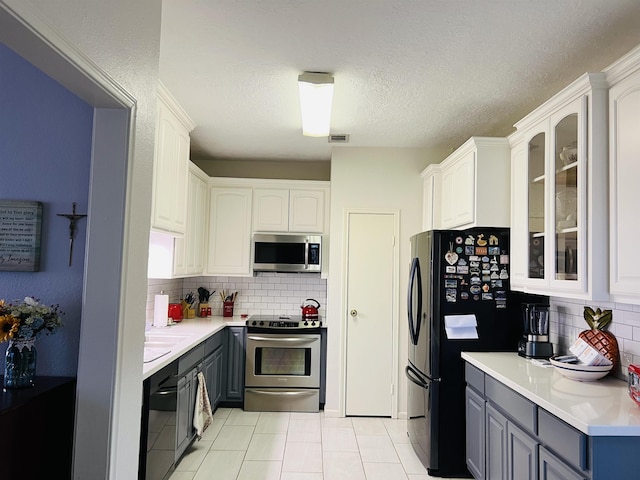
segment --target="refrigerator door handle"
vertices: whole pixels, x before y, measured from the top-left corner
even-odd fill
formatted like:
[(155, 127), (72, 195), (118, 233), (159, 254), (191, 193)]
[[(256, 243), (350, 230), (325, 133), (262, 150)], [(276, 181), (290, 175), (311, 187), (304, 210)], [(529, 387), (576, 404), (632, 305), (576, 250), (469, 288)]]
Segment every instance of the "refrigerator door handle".
[[(422, 311), (422, 283), (419, 259), (417, 257), (412, 260), (410, 272), (410, 279), (408, 289), (407, 305), (409, 326), (410, 339), (413, 345), (417, 345), (419, 337), (420, 331)], [(414, 315), (413, 306), (413, 301), (414, 283), (417, 278), (417, 310), (416, 315)]]
[(408, 379), (413, 383), (424, 389), (428, 389), (430, 385), (429, 386), (430, 380), (424, 380), (420, 374), (412, 367), (408, 364), (405, 368), (405, 372)]

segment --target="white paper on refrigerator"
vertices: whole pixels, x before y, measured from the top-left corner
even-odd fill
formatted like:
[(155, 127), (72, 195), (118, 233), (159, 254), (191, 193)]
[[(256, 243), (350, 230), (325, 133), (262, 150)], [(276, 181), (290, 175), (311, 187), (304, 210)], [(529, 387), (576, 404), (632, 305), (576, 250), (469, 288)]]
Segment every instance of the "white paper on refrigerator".
[(475, 314), (466, 314), (462, 315), (445, 315), (445, 331), (448, 339), (478, 339), (477, 326), (477, 320)]

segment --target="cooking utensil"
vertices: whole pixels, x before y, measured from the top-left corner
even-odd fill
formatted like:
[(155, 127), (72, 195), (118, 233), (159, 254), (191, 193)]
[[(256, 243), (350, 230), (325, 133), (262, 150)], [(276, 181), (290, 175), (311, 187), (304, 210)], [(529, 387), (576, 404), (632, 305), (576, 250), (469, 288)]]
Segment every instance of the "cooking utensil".
[[(208, 303), (211, 293), (206, 289), (202, 287), (198, 288), (199, 299), (200, 303)], [(216, 291), (212, 292), (215, 293), (215, 292)]]
[(318, 301), (314, 299), (310, 298), (305, 300), (305, 302), (313, 302), (317, 305), (311, 305), (307, 303), (303, 303), (301, 306), (302, 312), (302, 319), (318, 319), (318, 312), (320, 305)]

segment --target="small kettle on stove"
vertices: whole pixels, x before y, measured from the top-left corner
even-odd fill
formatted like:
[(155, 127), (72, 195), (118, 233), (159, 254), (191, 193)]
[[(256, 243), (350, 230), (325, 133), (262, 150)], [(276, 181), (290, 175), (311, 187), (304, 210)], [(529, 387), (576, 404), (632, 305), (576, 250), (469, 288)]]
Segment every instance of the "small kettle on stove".
[[(302, 319), (318, 319), (318, 310), (320, 306), (319, 302), (314, 299), (310, 298), (305, 300), (302, 306), (301, 304), (302, 314)], [(306, 302), (314, 302), (315, 306), (309, 304)]]

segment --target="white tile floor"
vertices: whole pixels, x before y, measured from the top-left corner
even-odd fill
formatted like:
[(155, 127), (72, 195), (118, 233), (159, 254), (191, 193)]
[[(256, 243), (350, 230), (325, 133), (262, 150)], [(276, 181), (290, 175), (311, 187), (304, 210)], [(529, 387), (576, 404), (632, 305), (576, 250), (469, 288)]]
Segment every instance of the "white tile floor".
[(215, 413), (213, 423), (204, 433), (202, 439), (193, 443), (168, 480), (398, 480), (426, 480), (431, 478), (412, 450), (406, 432), (406, 420), (394, 420), (386, 418), (326, 418), (323, 413), (247, 412), (240, 409), (219, 408)]

